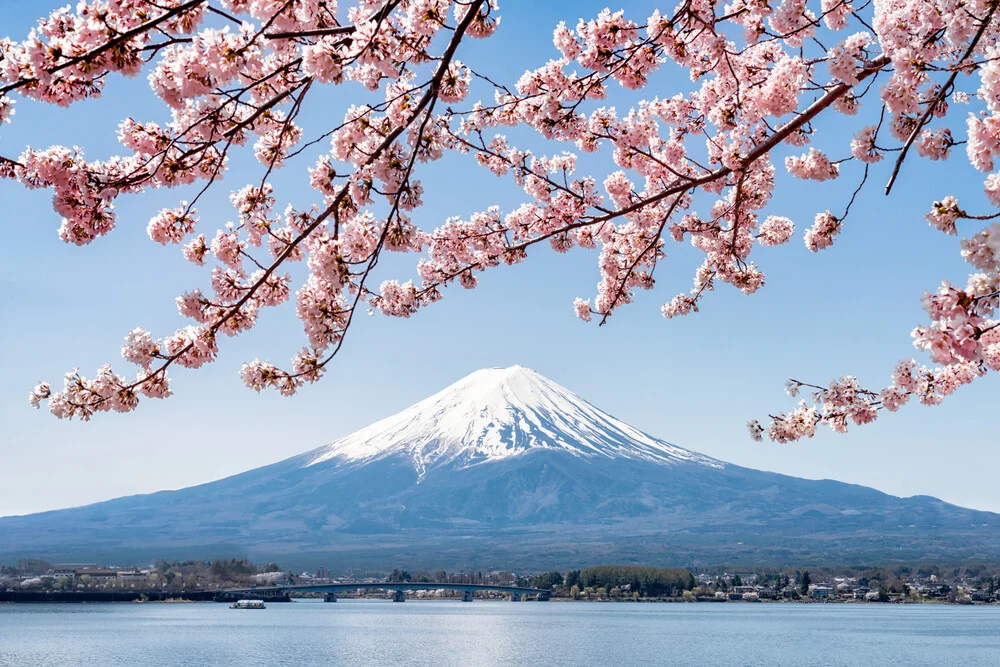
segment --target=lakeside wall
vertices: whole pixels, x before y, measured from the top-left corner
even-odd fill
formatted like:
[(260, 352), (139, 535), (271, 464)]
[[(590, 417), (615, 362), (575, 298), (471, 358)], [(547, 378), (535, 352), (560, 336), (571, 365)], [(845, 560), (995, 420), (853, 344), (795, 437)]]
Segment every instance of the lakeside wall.
[(222, 594), (212, 591), (137, 590), (124, 591), (0, 591), (0, 602), (30, 603), (35, 602), (81, 603), (86, 602), (122, 602), (178, 600), (218, 602), (231, 602), (237, 599), (261, 599), (267, 602), (280, 602), (289, 601), (288, 596), (265, 596)]

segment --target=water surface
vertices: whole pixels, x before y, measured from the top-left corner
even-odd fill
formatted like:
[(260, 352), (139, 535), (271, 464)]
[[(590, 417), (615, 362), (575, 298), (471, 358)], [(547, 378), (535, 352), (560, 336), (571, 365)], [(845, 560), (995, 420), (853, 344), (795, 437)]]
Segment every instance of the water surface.
[(340, 601), (334, 604), (306, 601), (269, 605), (266, 610), (231, 610), (225, 604), (0, 604), (0, 662), (2, 666), (234, 665), (257, 666), (318, 665), (699, 665), (827, 665), (831, 666), (1000, 665), (1000, 606), (837, 604), (696, 604), (458, 601)]

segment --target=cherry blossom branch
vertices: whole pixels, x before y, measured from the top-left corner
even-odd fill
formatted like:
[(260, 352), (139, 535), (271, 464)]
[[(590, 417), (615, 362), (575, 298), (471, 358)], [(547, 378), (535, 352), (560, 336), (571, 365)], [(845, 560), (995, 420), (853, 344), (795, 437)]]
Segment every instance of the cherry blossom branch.
[(963, 55), (955, 66), (953, 71), (939, 91), (928, 104), (903, 146), (901, 151), (896, 160), (890, 177), (885, 187), (885, 195), (889, 194), (895, 182), (903, 162), (909, 150), (917, 136), (928, 121), (937, 106), (942, 103), (943, 99), (952, 88), (963, 63), (974, 53), (976, 47), (991, 23), (998, 4), (994, 2), (989, 5), (989, 9), (986, 16), (981, 22), (980, 26)]
[[(190, 0), (176, 7), (168, 9), (160, 16), (116, 36), (105, 43), (85, 53), (70, 58), (46, 70), (46, 74), (55, 74), (69, 67), (92, 60), (117, 46), (145, 33), (172, 18), (208, 1), (209, 0)], [(18, 80), (0, 88), (0, 96), (26, 85), (37, 82), (36, 78)]]
[[(193, 198), (150, 219), (149, 234), (157, 243), (183, 243), (184, 257), (200, 266), (211, 255), (211, 293), (194, 290), (177, 298), (181, 315), (197, 322), (160, 341), (138, 329), (129, 334), (121, 356), (141, 369), (131, 382), (103, 367), (92, 381), (71, 373), (62, 394), (40, 385), (31, 402), (47, 399), (55, 415), (88, 417), (96, 410), (133, 410), (140, 396), (167, 396), (166, 368), (172, 364), (195, 368), (217, 357), (217, 334), (236, 335), (253, 328), (260, 310), (289, 300), (291, 277), (279, 270), (289, 262), (306, 260), (309, 275), (294, 296), (308, 343), (286, 371), (257, 360), (243, 367), (244, 382), (255, 390), (270, 386), (287, 395), (318, 376), (340, 350), (362, 300), (388, 316), (407, 317), (442, 297), (443, 285), (476, 286), (479, 271), (524, 260), (530, 247), (544, 242), (560, 253), (576, 246), (600, 250), (598, 292), (593, 306), (579, 298), (573, 307), (583, 320), (600, 313), (602, 324), (640, 288), (651, 288), (668, 239), (691, 242), (704, 256), (691, 290), (662, 307), (666, 318), (697, 310), (701, 298), (721, 283), (751, 294), (765, 283), (751, 250), (786, 243), (795, 230), (791, 219), (765, 213), (775, 191), (774, 154), (779, 145), (806, 146), (819, 129), (816, 119), (833, 111), (852, 116), (873, 88), (881, 96), (879, 125), (863, 127), (851, 143), (851, 158), (832, 160), (816, 148), (784, 160), (792, 176), (826, 182), (860, 162), (863, 173), (840, 218), (821, 211), (803, 237), (812, 252), (830, 246), (868, 179), (870, 165), (897, 152), (890, 188), (911, 145), (924, 157), (943, 159), (960, 144), (978, 170), (992, 172), (1000, 155), (1000, 57), (995, 51), (994, 1), (984, 21), (964, 8), (941, 14), (938, 0), (858, 5), (832, 0), (817, 15), (798, 3), (764, 1), (723, 9), (712, 3), (683, 2), (666, 16), (655, 10), (644, 23), (609, 10), (552, 34), (561, 56), (509, 83), (453, 59), (463, 37), (488, 37), (496, 28), (495, 1), (349, 0), (351, 7), (277, 0), (269, 3), (227, 3), (225, 12), (202, 2), (151, 25), (112, 4), (97, 17), (88, 3), (54, 13), (23, 43), (0, 40), (0, 76), (10, 83), (37, 76), (38, 85), (20, 85), (22, 97), (62, 104), (97, 94), (108, 72), (135, 73), (149, 62), (151, 88), (172, 110), (168, 126), (125, 120), (118, 134), (129, 155), (88, 162), (80, 149), (57, 146), (0, 159), (0, 175), (31, 187), (51, 187), (62, 239), (82, 246), (114, 227), (113, 201), (120, 194), (204, 182)], [(770, 435), (784, 441), (810, 435), (821, 422), (840, 430), (896, 408), (910, 395), (931, 403), (993, 367), (1000, 352), (996, 319), (1000, 228), (992, 211), (974, 217), (944, 196), (926, 217), (933, 226), (954, 235), (958, 219), (985, 223), (962, 242), (962, 255), (977, 270), (962, 289), (946, 283), (924, 301), (931, 321), (914, 331), (914, 342), (940, 366), (903, 373), (883, 392), (867, 391), (845, 377), (827, 387), (813, 386), (813, 405), (773, 417)], [(426, 230), (413, 222), (424, 195), (416, 164), (435, 162), (450, 150), (469, 155), (498, 176), (510, 176), (529, 198), (505, 215), (493, 206)], [(261, 177), (230, 195), (240, 218), (205, 239), (195, 207), (227, 170), (228, 160), (251, 138)], [(323, 198), (310, 208), (279, 211), (270, 178), (274, 171), (326, 138), (331, 147), (309, 170), (309, 183)], [(342, 121), (311, 130), (297, 124), (313, 87), (351, 81), (371, 90), (376, 99), (351, 105)], [(622, 112), (601, 104), (611, 86), (650, 91), (651, 75), (667, 61), (690, 73), (694, 86), (685, 94), (656, 96)], [(966, 104), (969, 95), (953, 89), (958, 71), (980, 73), (982, 113), (969, 116), (967, 141), (945, 128), (924, 131), (932, 116), (948, 116), (947, 100)], [(510, 145), (504, 127), (533, 129), (527, 140), (573, 143), (580, 152), (611, 152), (608, 173), (579, 175), (577, 156), (567, 151), (547, 153)], [(383, 252), (423, 253), (416, 267), (419, 281), (372, 283)], [(493, 97), (466, 110), (452, 107), (468, 97), (472, 81)], [(197, 29), (204, 10), (241, 27)], [(984, 182), (986, 196), (1000, 207), (1000, 175), (990, 174)], [(69, 67), (69, 53), (84, 57), (75, 70), (42, 75), (44, 68)], [(10, 122), (14, 101), (0, 94), (0, 122)], [(866, 29), (840, 40), (828, 38), (855, 21)], [(902, 147), (884, 148), (883, 122)], [(938, 89), (932, 77), (947, 70), (948, 84)], [(882, 88), (873, 85), (888, 67), (892, 75)], [(699, 214), (704, 196), (715, 201)]]
[[(418, 136), (424, 132), (444, 77), (466, 30), (473, 21), (484, 0), (474, 0), (467, 15), (457, 28), (442, 56), (424, 95), (414, 108), (408, 122), (393, 129), (363, 163), (362, 168), (372, 164), (396, 141), (415, 119), (423, 117)], [(211, 340), (224, 325), (238, 315), (277, 270), (296, 250), (299, 245), (328, 218), (335, 214), (349, 192), (346, 185), (340, 188), (338, 193), (329, 204), (303, 231), (284, 247), (272, 263), (260, 273), (256, 280), (245, 289), (240, 299), (225, 307), (222, 315), (206, 327), (202, 337)], [(118, 386), (113, 393), (104, 396), (85, 393), (86, 404), (74, 403), (70, 400), (59, 403), (71, 415), (79, 411), (85, 419), (95, 410), (112, 400), (134, 408), (134, 392), (150, 382), (163, 382), (167, 368), (194, 351), (199, 341), (189, 341), (170, 355), (154, 354), (163, 360), (156, 369), (146, 372), (136, 381)], [(398, 207), (398, 200), (384, 227), (381, 238), (356, 291), (355, 304), (362, 294), (364, 282), (377, 260), (378, 249), (384, 241), (391, 219)], [(45, 399), (48, 388), (39, 387), (34, 395)], [(410, 171), (416, 155), (414, 151), (410, 164)], [(342, 338), (335, 349), (339, 350)], [(285, 373), (285, 378), (293, 377)]]

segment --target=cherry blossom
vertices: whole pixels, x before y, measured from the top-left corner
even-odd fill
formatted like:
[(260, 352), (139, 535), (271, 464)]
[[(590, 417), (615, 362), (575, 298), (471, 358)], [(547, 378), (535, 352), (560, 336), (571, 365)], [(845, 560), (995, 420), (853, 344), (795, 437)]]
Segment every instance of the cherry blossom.
[[(946, 281), (922, 300), (928, 319), (913, 330), (913, 342), (929, 365), (901, 362), (887, 387), (871, 391), (850, 375), (824, 385), (792, 380), (789, 393), (806, 390), (802, 403), (765, 424), (750, 421), (751, 436), (786, 442), (815, 435), (820, 424), (840, 433), (910, 401), (933, 404), (1000, 365), (1000, 326), (997, 321), (1000, 196), (1000, 19), (996, 2), (939, 0), (740, 0), (727, 4), (697, 0), (644, 16), (609, 10), (553, 26), (551, 56), (515, 81), (500, 81), (466, 44), (468, 38), (489, 38), (502, 28), (497, 0), (84, 0), (43, 17), (28, 35), (0, 38), (0, 125), (16, 129), (15, 103), (73, 105), (101, 95), (110, 77), (142, 75), (167, 114), (159, 122), (126, 116), (117, 129), (122, 155), (90, 160), (84, 146), (27, 147), (19, 156), (0, 156), (0, 178), (51, 191), (62, 241), (83, 246), (115, 231), (117, 198), (184, 186), (195, 195), (148, 211), (148, 236), (204, 270), (204, 284), (178, 295), (175, 308), (193, 324), (159, 337), (139, 328), (128, 333), (120, 353), (136, 370), (129, 378), (103, 366), (90, 379), (72, 370), (60, 392), (41, 382), (29, 396), (59, 417), (91, 418), (97, 412), (133, 410), (142, 399), (170, 396), (169, 367), (195, 369), (215, 360), (226, 338), (253, 330), (261, 312), (292, 299), (304, 333), (286, 367), (257, 359), (242, 366), (246, 386), (288, 395), (321, 378), (346, 338), (357, 310), (406, 319), (445, 297), (454, 284), (473, 290), (485, 270), (522, 263), (530, 252), (596, 250), (597, 293), (572, 302), (576, 317), (603, 325), (642, 291), (657, 289), (658, 268), (681, 242), (698, 252), (691, 288), (667, 293), (660, 311), (667, 318), (698, 313), (716, 289), (729, 286), (749, 295), (766, 288), (766, 248), (786, 244), (796, 232), (783, 198), (788, 178), (848, 181), (854, 194), (844, 203), (822, 195), (801, 238), (810, 252), (825, 249), (850, 232), (856, 195), (882, 173), (887, 194), (920, 163), (963, 158), (983, 174), (982, 201), (962, 203), (946, 192), (928, 194), (928, 223), (948, 235), (961, 236), (957, 250), (975, 271), (962, 283)], [(518, 187), (522, 201), (503, 211), (484, 193), (478, 210), (435, 222), (422, 215), (426, 172), (447, 155)], [(231, 215), (209, 221), (197, 213), (201, 200), (220, 189), (241, 146), (256, 157), (230, 189)], [(414, 256), (412, 275), (389, 276), (379, 261), (387, 252)], [(312, 199), (294, 202), (278, 184), (299, 176), (311, 185)], [(345, 104), (343, 115), (324, 109), (315, 91), (335, 85)], [(689, 75), (672, 90), (649, 84), (663, 68)], [(637, 91), (637, 104), (615, 108), (605, 100), (613, 88)], [(580, 152), (603, 158), (605, 167), (580, 167)], [(327, 125), (313, 128), (303, 110), (317, 110)], [(294, 280), (287, 265), (301, 260), (303, 274)]]

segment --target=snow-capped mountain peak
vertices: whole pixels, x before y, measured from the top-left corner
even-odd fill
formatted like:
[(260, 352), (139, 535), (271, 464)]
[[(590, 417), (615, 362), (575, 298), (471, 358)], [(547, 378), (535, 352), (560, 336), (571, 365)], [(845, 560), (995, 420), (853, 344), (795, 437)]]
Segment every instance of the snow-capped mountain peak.
[(567, 389), (524, 366), (480, 369), (415, 405), (306, 455), (307, 466), (335, 459), (341, 463), (367, 462), (395, 456), (409, 459), (421, 478), (428, 469), (448, 464), (459, 468), (521, 455), (540, 449), (562, 450), (579, 457), (640, 459), (662, 464), (693, 462), (721, 468), (724, 463), (654, 438), (601, 411)]

